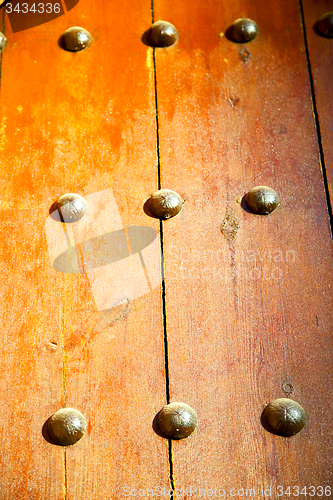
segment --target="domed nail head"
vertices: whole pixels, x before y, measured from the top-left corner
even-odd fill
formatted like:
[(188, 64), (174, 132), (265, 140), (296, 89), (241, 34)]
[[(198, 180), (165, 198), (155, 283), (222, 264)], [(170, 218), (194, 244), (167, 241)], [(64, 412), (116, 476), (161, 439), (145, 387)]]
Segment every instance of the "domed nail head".
[(147, 40), (148, 44), (154, 47), (167, 47), (173, 45), (178, 39), (178, 33), (176, 27), (172, 24), (168, 22), (160, 20), (152, 24), (147, 33)]
[(302, 430), (306, 422), (306, 414), (302, 406), (295, 401), (287, 398), (279, 398), (269, 403), (265, 408), (263, 414), (263, 418), (269, 431), (280, 436), (288, 437), (296, 434)]
[(68, 51), (75, 52), (80, 51), (84, 49), (90, 45), (92, 38), (89, 32), (83, 28), (75, 26), (68, 29), (64, 32), (61, 38), (61, 45), (63, 49)]
[(165, 220), (175, 216), (181, 211), (184, 202), (178, 193), (174, 191), (166, 189), (161, 189), (152, 195), (149, 200), (149, 209), (154, 216), (161, 219)]
[(72, 193), (67, 193), (60, 197), (57, 201), (52, 207), (56, 211), (59, 213), (59, 217), (62, 222), (69, 223), (77, 222), (84, 217), (87, 211), (87, 204), (84, 198), (78, 194)]
[(62, 446), (65, 446), (74, 444), (80, 440), (86, 432), (87, 424), (85, 417), (76, 409), (68, 408), (58, 410), (49, 420), (48, 425), (48, 431), (50, 436), (55, 443)]
[(165, 437), (177, 440), (188, 437), (195, 429), (198, 422), (196, 412), (187, 404), (178, 402), (174, 402), (163, 407), (157, 416), (157, 425)]
[(239, 18), (232, 23), (227, 29), (225, 34), (228, 40), (238, 43), (246, 43), (254, 39), (259, 33), (259, 28), (255, 21), (247, 18)]
[(1, 32), (0, 33), (0, 51), (4, 49), (7, 43), (7, 39), (5, 35)]
[(315, 31), (322, 36), (328, 38), (333, 38), (333, 10), (332, 12), (328, 12), (323, 15), (315, 24)]
[(249, 210), (254, 214), (263, 215), (267, 215), (271, 213), (278, 207), (280, 203), (280, 199), (278, 195), (272, 188), (265, 186), (257, 186), (249, 191), (245, 196), (244, 200)]

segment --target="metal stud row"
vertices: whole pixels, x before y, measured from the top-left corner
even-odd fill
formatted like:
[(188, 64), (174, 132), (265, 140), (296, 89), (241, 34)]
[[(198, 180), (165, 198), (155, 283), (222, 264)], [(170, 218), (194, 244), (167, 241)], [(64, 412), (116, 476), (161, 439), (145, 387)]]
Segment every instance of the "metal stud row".
[[(184, 201), (179, 194), (174, 191), (167, 189), (161, 189), (153, 194), (147, 201), (147, 214), (153, 217), (166, 220), (175, 216), (180, 213), (183, 207)], [(77, 222), (85, 216), (88, 208), (86, 201), (82, 196), (74, 193), (68, 193), (61, 196), (50, 208), (50, 213), (53, 214), (53, 218), (64, 223), (70, 223)], [(243, 198), (248, 209), (251, 213), (259, 215), (268, 215), (274, 211), (280, 204), (280, 199), (276, 191), (269, 187), (265, 186), (257, 186), (249, 191)]]
[[(163, 47), (167, 47), (175, 44), (178, 39), (178, 31), (174, 25), (166, 21), (161, 20), (152, 24), (145, 34), (144, 38), (148, 45), (159, 48)], [(232, 23), (226, 30), (225, 35), (228, 40), (237, 43), (245, 43), (249, 42), (257, 37), (259, 33), (259, 27), (256, 22), (248, 18), (239, 18)], [(80, 51), (88, 47), (91, 42), (92, 38), (89, 32), (83, 28), (79, 27), (71, 27), (63, 34), (60, 41), (62, 48), (68, 51), (75, 52)], [(321, 17), (315, 24), (315, 29), (316, 33), (329, 38), (333, 37), (333, 12), (328, 12)]]
[[(306, 413), (300, 404), (293, 400), (285, 398), (279, 398), (269, 403), (265, 408), (262, 414), (262, 421), (264, 428), (273, 434), (285, 437), (293, 436), (302, 430), (306, 422)], [(197, 415), (193, 408), (186, 404), (181, 402), (175, 402), (164, 406), (155, 417), (153, 423), (153, 427), (156, 433), (162, 437), (168, 439), (179, 440), (189, 437), (197, 427), (198, 421)], [(64, 446), (72, 445), (79, 441), (86, 434), (87, 424), (86, 419), (78, 410), (71, 408), (64, 408), (59, 410), (50, 417), (46, 423), (46, 434), (47, 440), (53, 444)]]
[[(173, 45), (178, 39), (178, 31), (174, 25), (166, 21), (161, 20), (152, 24), (145, 34), (145, 39), (150, 46), (155, 47), (167, 47)], [(256, 38), (259, 32), (259, 28), (255, 21), (247, 18), (239, 18), (232, 23), (226, 30), (225, 35), (228, 40), (237, 43), (246, 43)], [(86, 29), (75, 26), (66, 30), (60, 39), (60, 46), (65, 50), (72, 52), (77, 52), (82, 50), (89, 46), (92, 40), (92, 36)], [(314, 28), (315, 33), (326, 38), (333, 38), (333, 12), (327, 12), (315, 23)], [(7, 43), (7, 37), (0, 31), (0, 51), (4, 49)], [(223, 32), (220, 36), (224, 36)]]
[[(145, 39), (150, 46), (155, 47), (167, 47), (173, 45), (178, 39), (178, 31), (174, 25), (166, 21), (161, 20), (152, 24), (145, 34)], [(232, 23), (226, 30), (225, 35), (228, 40), (237, 43), (246, 43), (256, 38), (259, 33), (259, 27), (256, 22), (248, 18), (239, 18)], [(60, 39), (60, 46), (65, 50), (72, 52), (78, 52), (88, 47), (92, 40), (91, 34), (85, 29), (81, 27), (75, 26), (66, 30)], [(328, 38), (333, 38), (333, 12), (327, 12), (315, 23), (314, 28), (315, 32), (319, 35)], [(6, 36), (0, 32), (0, 51), (6, 46), (7, 42)]]

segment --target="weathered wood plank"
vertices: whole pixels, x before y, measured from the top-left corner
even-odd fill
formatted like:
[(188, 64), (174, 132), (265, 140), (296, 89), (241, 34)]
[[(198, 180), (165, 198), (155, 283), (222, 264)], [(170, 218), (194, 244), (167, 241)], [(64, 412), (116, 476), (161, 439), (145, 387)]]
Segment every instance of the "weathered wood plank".
[[(64, 192), (75, 192), (87, 197), (90, 211), (94, 201), (95, 219), (88, 218), (86, 237), (98, 238), (111, 233), (120, 216), (123, 226), (147, 226), (158, 237), (159, 222), (144, 214), (143, 205), (150, 193), (157, 189), (155, 106), (152, 49), (141, 43), (141, 35), (151, 22), (150, 2), (112, 6), (107, 2), (93, 3), (83, 0), (70, 13), (44, 25), (13, 34), (6, 18), (7, 46), (3, 55), (1, 88), (2, 110), (1, 207), (2, 233), (1, 244), (3, 341), (1, 345), (2, 378), (1, 455), (1, 498), (27, 498), (110, 499), (123, 497), (123, 487), (169, 486), (168, 444), (152, 431), (152, 419), (165, 401), (165, 383), (160, 282), (150, 288), (138, 282), (137, 297), (115, 306), (108, 297), (118, 291), (106, 266), (96, 258), (82, 274), (70, 273), (65, 260), (57, 259), (58, 273), (52, 266), (63, 249), (64, 227), (47, 216), (51, 204)], [(88, 434), (78, 443), (67, 450), (48, 443), (42, 436), (42, 425), (51, 414), (62, 406), (78, 408), (88, 419)], [(80, 53), (65, 52), (58, 45), (59, 38), (68, 26), (83, 25), (93, 36), (92, 46)], [(84, 253), (87, 248), (79, 223), (65, 230)], [(128, 232), (127, 237), (133, 246), (147, 246), (147, 238)], [(103, 248), (103, 241), (93, 240), (107, 261), (112, 252)], [(160, 263), (158, 258), (152, 273), (158, 273)], [(148, 249), (141, 251), (149, 265)], [(106, 204), (114, 194), (115, 205)], [(107, 309), (102, 307), (103, 299), (108, 303)]]
[[(162, 185), (176, 190), (187, 200), (182, 214), (164, 224), (164, 238), (171, 399), (187, 402), (197, 410), (201, 424), (192, 438), (172, 444), (175, 486), (230, 489), (272, 487), (270, 498), (276, 498), (276, 486), (329, 485), (331, 457), (330, 400), (332, 395), (331, 306), (332, 251), (299, 12), (296, 2), (269, 1), (264, 11), (259, 2), (230, 4), (213, 1), (202, 5), (154, 3), (155, 20), (164, 18), (177, 26), (181, 38), (175, 47), (156, 50)], [(150, 23), (150, 4), (117, 6), (116, 12), (106, 3), (94, 5), (83, 0), (69, 15), (23, 33), (11, 34), (7, 23), (8, 46), (4, 52), (1, 89), (3, 111), (1, 216), (3, 231), (1, 254), (4, 340), (2, 344), (1, 498), (121, 498), (130, 488), (169, 487), (167, 442), (152, 432), (151, 421), (165, 400), (162, 317), (159, 286), (144, 294), (152, 263), (146, 253), (147, 272), (134, 265), (139, 287), (127, 289), (140, 297), (127, 296), (125, 276), (138, 251), (149, 243), (144, 230), (125, 234), (134, 255), (115, 276), (109, 269), (113, 253), (102, 245), (113, 242), (111, 233), (123, 226), (147, 226), (157, 232), (158, 224), (143, 212), (143, 202), (157, 186), (153, 54), (139, 39)], [(58, 273), (51, 266), (65, 236), (47, 216), (51, 203), (67, 190), (84, 194), (98, 215), (84, 226), (78, 224), (65, 230), (77, 251), (82, 274), (69, 273), (64, 259), (57, 259)], [(267, 401), (288, 394), (302, 404), (308, 413), (308, 425), (301, 434), (287, 440), (269, 434), (260, 425), (260, 414)], [(88, 417), (88, 436), (66, 451), (45, 441), (40, 431), (44, 421), (63, 405), (74, 406)], [(281, 194), (281, 207), (268, 218), (249, 215), (238, 202), (253, 185), (268, 184)], [(222, 35), (229, 23), (241, 15), (254, 18), (262, 31), (256, 40), (244, 46), (228, 42)], [(58, 36), (69, 26), (81, 24), (93, 34), (93, 45), (81, 54), (64, 53), (57, 45)], [(241, 225), (233, 243), (229, 232)], [(14, 411), (7, 403), (15, 398)]]
[(333, 10), (333, 4), (332, 0), (322, 0), (318, 1), (308, 0), (303, 0), (303, 6), (305, 27), (312, 73), (316, 104), (316, 108), (318, 115), (323, 152), (329, 192), (332, 201), (333, 187), (333, 123), (332, 119), (333, 111), (332, 67), (333, 61), (333, 45), (332, 40), (321, 36), (316, 32), (315, 25), (322, 15)]
[[(231, 489), (255, 488), (257, 496), (263, 488), (272, 488), (270, 498), (277, 498), (277, 487), (330, 485), (332, 450), (331, 402), (332, 394), (332, 246), (311, 101), (311, 95), (298, 1), (267, 0), (263, 9), (261, 1), (245, 2), (210, 1), (205, 4), (156, 0), (154, 7), (155, 20), (163, 19), (174, 24), (179, 32), (179, 43), (167, 49), (156, 49), (156, 56), (162, 187), (174, 189), (187, 200), (182, 213), (164, 224), (165, 269), (171, 401), (185, 401), (196, 409), (200, 420), (196, 433), (182, 442), (172, 443), (175, 487), (222, 488), (230, 495)], [(272, 435), (261, 426), (261, 413), (267, 402), (287, 394), (304, 406), (308, 416), (307, 426), (300, 434), (288, 439)], [(281, 196), (281, 206), (268, 217), (255, 216), (245, 211), (238, 201), (255, 185), (269, 185)], [(259, 37), (248, 44), (234, 44), (221, 34), (238, 17), (252, 17), (260, 27)], [(220, 232), (223, 221), (230, 231), (239, 221), (240, 227), (233, 243)]]
[[(62, 288), (62, 278), (50, 268), (44, 227), (51, 186), (46, 180), (50, 167), (46, 160), (42, 172), (39, 165), (44, 161), (41, 149), (43, 122), (29, 128), (35, 117), (32, 108), (46, 71), (32, 61), (37, 52), (30, 44), (33, 39), (39, 46), (37, 34), (11, 37), (7, 29), (5, 29), (9, 42), (2, 57), (1, 102), (1, 226), (1, 306), (2, 336), (0, 360), (2, 373), (1, 382), (1, 479), (0, 498), (34, 499), (51, 497), (62, 500), (65, 476), (64, 451), (48, 444), (42, 436), (42, 427), (47, 418), (63, 404), (62, 387), (62, 364), (59, 292)], [(33, 67), (35, 71), (34, 88), (31, 84)]]

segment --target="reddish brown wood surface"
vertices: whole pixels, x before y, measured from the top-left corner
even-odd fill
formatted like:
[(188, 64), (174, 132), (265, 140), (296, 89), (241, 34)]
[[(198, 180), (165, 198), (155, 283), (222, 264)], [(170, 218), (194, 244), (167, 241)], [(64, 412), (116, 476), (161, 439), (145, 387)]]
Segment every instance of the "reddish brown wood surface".
[(333, 191), (333, 99), (332, 76), (333, 54), (333, 43), (331, 39), (320, 36), (315, 29), (315, 24), (325, 13), (333, 11), (333, 4), (332, 0), (322, 0), (320, 1), (304, 0), (304, 12), (305, 26), (310, 59), (312, 72), (316, 106), (320, 129), (324, 159), (324, 166), (327, 172), (327, 179), (331, 200)]
[[(43, 25), (13, 34), (6, 15), (5, 31), (8, 41), (1, 61), (1, 191), (0, 195), (2, 298), (0, 457), (0, 499), (117, 499), (147, 495), (147, 488), (165, 488), (165, 499), (169, 487), (186, 488), (182, 498), (200, 498), (210, 490), (213, 498), (244, 498), (246, 489), (255, 489), (255, 498), (292, 498), (277, 486), (294, 488), (332, 486), (332, 248), (299, 5), (293, 0), (246, 1), (168, 2), (157, 0), (134, 3), (81, 0), (69, 13)], [(163, 224), (163, 250), (165, 258), (165, 301), (169, 373), (165, 374), (163, 300), (161, 285), (125, 304), (101, 309), (96, 298), (108, 301), (117, 286), (106, 265), (96, 272), (96, 263), (113, 253), (100, 239), (89, 253), (84, 238), (100, 236), (121, 221), (124, 226), (146, 226), (159, 232), (159, 223), (144, 212), (143, 204), (158, 185), (158, 169), (162, 186), (178, 191), (186, 201), (182, 213)], [(172, 401), (188, 402), (198, 412), (199, 426), (190, 438), (170, 444), (152, 430), (152, 420), (165, 401), (166, 389)], [(269, 434), (261, 425), (261, 411), (270, 400), (288, 395), (303, 405), (309, 418), (305, 430), (290, 439)], [(41, 432), (48, 417), (61, 406), (75, 407), (87, 417), (88, 433), (78, 444), (65, 449), (48, 442)], [(100, 204), (90, 224), (65, 228), (48, 217), (51, 204), (64, 192), (77, 192), (90, 200), (99, 195)], [(281, 197), (281, 206), (267, 218), (249, 214), (240, 200), (251, 187), (262, 184), (274, 187)], [(177, 25), (180, 41), (166, 49), (151, 49), (140, 40), (150, 23), (154, 20), (164, 19)], [(230, 23), (241, 16), (253, 18), (261, 28), (258, 38), (245, 45), (230, 43), (223, 34)], [(57, 41), (66, 28), (80, 24), (93, 34), (90, 48), (75, 54), (62, 51)], [(82, 273), (72, 273), (56, 256), (64, 240), (74, 245)], [(329, 117), (317, 102), (322, 128), (329, 128)], [(106, 189), (115, 196), (116, 210), (108, 210)], [(134, 243), (144, 242), (144, 230)], [(155, 90), (159, 107), (156, 121)]]
[[(167, 19), (179, 29), (179, 45), (156, 54), (162, 185), (178, 190), (187, 202), (180, 216), (166, 224), (164, 229), (167, 309), (171, 399), (185, 401), (197, 409), (200, 421), (198, 432), (190, 439), (173, 445), (175, 486), (220, 487), (230, 494), (232, 489), (271, 488), (272, 498), (278, 498), (277, 486), (331, 485), (332, 309), (332, 250), (323, 182), (321, 174), (315, 125), (298, 2), (283, 1), (253, 2), (211, 2), (193, 5), (185, 1), (171, 5), (163, 0), (155, 2), (155, 19)], [(285, 395), (292, 386), (290, 396), (300, 402), (308, 413), (308, 424), (304, 431), (290, 440), (271, 435), (260, 424), (262, 408), (271, 400)], [(272, 186), (281, 196), (281, 207), (269, 217), (256, 216), (246, 212), (239, 203), (243, 195), (256, 184)], [(238, 17), (252, 17), (260, 27), (259, 37), (246, 45), (234, 44), (221, 35), (230, 23)], [(229, 241), (221, 232), (222, 223), (229, 232)]]

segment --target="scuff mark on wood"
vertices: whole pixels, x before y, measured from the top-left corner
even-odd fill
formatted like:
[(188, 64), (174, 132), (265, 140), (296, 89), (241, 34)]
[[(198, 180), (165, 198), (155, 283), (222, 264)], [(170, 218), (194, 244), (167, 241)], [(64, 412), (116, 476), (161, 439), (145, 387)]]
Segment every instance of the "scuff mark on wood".
[(238, 217), (235, 212), (230, 208), (232, 207), (227, 207), (225, 217), (221, 224), (221, 231), (224, 236), (227, 240), (229, 244), (233, 244), (237, 236), (240, 226), (240, 221)]
[(126, 303), (124, 304), (115, 305), (114, 307), (106, 310), (102, 316), (97, 322), (94, 328), (94, 332), (101, 332), (107, 328), (111, 327), (116, 323), (125, 319), (126, 319), (130, 312), (131, 308), (131, 301), (128, 299), (126, 299)]
[(223, 235), (226, 239), (228, 243), (230, 255), (230, 262), (231, 276), (233, 284), (235, 309), (237, 313), (238, 309), (237, 282), (236, 264), (235, 253), (235, 243), (241, 223), (237, 215), (230, 206), (227, 206), (226, 211), (225, 217), (221, 224), (220, 228)]

